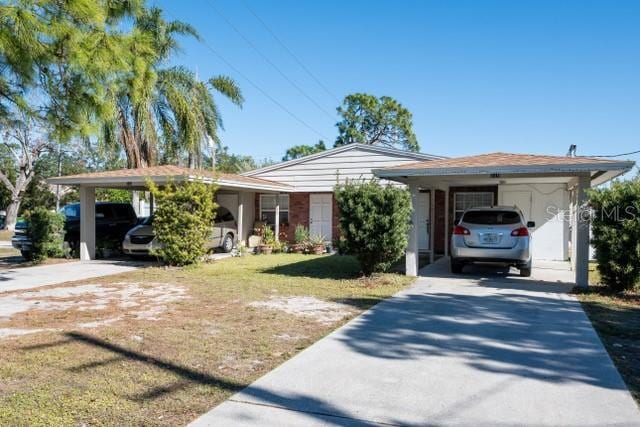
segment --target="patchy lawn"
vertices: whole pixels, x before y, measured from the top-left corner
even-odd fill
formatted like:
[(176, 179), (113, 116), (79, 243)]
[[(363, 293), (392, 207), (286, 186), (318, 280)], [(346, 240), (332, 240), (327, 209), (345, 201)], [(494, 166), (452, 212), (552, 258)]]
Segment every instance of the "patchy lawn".
[(410, 278), (393, 274), (381, 275), (371, 279), (357, 278), (359, 267), (351, 257), (290, 255), (235, 258), (185, 269), (149, 268), (126, 274), (26, 291), (0, 293), (0, 334), (7, 336), (0, 340), (0, 425), (184, 425), (364, 310), (398, 291), (410, 282)]
[(640, 405), (640, 291), (612, 294), (603, 286), (591, 285), (588, 291), (575, 290), (584, 309), (604, 344), (608, 352), (625, 381), (637, 403)]
[(0, 230), (0, 241), (10, 241), (14, 234), (14, 232), (9, 230)]

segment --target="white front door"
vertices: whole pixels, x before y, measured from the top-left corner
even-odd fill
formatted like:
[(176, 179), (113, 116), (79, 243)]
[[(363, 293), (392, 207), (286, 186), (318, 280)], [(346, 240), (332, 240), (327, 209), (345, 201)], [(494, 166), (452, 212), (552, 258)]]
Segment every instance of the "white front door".
[(332, 194), (310, 194), (310, 223), (309, 227), (310, 235), (322, 235), (326, 241), (331, 241), (332, 232)]
[(418, 225), (418, 247), (419, 251), (428, 251), (430, 242), (429, 235), (430, 195), (428, 192), (418, 192), (418, 203), (416, 208)]

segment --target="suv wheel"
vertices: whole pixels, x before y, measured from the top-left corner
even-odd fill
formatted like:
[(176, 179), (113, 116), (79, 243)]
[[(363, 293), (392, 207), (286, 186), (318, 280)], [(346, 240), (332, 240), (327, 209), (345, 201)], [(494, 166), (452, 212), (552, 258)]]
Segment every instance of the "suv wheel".
[(459, 274), (462, 273), (462, 270), (464, 266), (464, 264), (453, 259), (451, 259), (450, 268), (451, 266), (451, 272), (455, 274)]
[(222, 243), (222, 246), (223, 252), (228, 253), (232, 251), (233, 247), (233, 235), (229, 232), (225, 237)]
[(524, 268), (520, 268), (520, 276), (523, 277), (530, 277), (531, 275), (531, 268), (529, 267), (522, 267)]

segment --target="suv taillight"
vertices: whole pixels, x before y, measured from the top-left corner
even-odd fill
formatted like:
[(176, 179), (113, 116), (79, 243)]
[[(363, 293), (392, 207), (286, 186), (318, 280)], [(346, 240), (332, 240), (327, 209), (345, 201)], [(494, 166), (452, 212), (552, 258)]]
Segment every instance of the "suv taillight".
[(520, 237), (522, 237), (529, 236), (529, 232), (527, 228), (526, 227), (523, 227), (515, 229), (511, 232), (511, 236)]
[(453, 234), (456, 235), (470, 235), (470, 231), (466, 228), (461, 226), (455, 226), (453, 230)]

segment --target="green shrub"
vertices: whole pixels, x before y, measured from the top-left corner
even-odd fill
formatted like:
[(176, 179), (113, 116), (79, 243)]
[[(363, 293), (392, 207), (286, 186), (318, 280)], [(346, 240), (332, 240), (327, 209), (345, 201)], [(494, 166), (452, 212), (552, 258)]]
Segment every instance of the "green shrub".
[(49, 257), (60, 257), (64, 256), (63, 244), (64, 232), (64, 223), (65, 219), (63, 215), (55, 212), (50, 211), (44, 207), (37, 207), (26, 215), (26, 219), (28, 223), (27, 233), (32, 243), (31, 257), (33, 261), (40, 262)]
[(167, 264), (181, 266), (196, 263), (207, 251), (206, 244), (211, 235), (217, 206), (214, 201), (216, 187), (200, 182), (191, 182), (178, 184), (170, 183), (163, 188), (159, 188), (149, 181), (148, 185), (155, 198), (157, 206), (154, 212), (153, 226), (156, 237), (164, 245), (156, 252)]
[(589, 191), (589, 205), (593, 209), (592, 218), (592, 243), (595, 249), (599, 272), (603, 283), (616, 292), (633, 288), (638, 282), (640, 275), (640, 179), (630, 181), (616, 182), (609, 188), (593, 190)]
[(304, 225), (300, 224), (297, 224), (294, 233), (294, 239), (296, 244), (304, 244), (308, 241), (309, 237), (309, 230)]
[(337, 185), (335, 193), (340, 214), (341, 247), (346, 253), (354, 255), (358, 260), (365, 275), (370, 275), (374, 272), (385, 271), (404, 254), (408, 242), (407, 236), (411, 211), (410, 196), (406, 190), (390, 186), (382, 186), (377, 181), (361, 182), (347, 182), (343, 185)]

